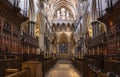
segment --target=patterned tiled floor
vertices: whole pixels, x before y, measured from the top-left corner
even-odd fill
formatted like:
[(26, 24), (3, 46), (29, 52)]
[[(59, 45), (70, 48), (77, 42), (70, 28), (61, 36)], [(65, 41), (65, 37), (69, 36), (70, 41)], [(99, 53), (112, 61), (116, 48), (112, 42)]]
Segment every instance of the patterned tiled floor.
[(53, 68), (47, 73), (45, 77), (81, 77), (78, 73), (73, 67), (70, 62), (71, 61), (64, 60), (60, 60), (62, 61), (58, 61), (56, 65), (53, 67), (55, 68)]

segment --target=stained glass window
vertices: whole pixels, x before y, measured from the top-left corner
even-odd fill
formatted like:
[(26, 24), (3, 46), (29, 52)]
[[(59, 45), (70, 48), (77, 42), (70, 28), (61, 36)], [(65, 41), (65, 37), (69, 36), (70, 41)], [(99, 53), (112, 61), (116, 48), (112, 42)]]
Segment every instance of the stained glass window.
[(61, 18), (64, 19), (65, 19), (65, 14), (66, 16), (65, 9), (66, 8), (62, 8), (61, 11)]
[(57, 15), (58, 20), (59, 19), (66, 20), (64, 19), (69, 20), (70, 14), (70, 12), (63, 7), (64, 8), (60, 8), (60, 10), (57, 10), (57, 14), (56, 12)]

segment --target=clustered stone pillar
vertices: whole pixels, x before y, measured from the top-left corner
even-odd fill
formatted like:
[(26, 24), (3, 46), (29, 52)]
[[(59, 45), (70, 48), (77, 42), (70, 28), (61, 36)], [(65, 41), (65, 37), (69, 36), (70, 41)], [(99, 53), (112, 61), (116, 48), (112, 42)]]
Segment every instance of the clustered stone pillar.
[(31, 21), (27, 22), (29, 23), (28, 26), (28, 33), (33, 36), (34, 36), (35, 28), (35, 22)]
[(100, 32), (99, 22), (95, 21), (91, 23), (92, 25), (93, 37), (97, 36)]

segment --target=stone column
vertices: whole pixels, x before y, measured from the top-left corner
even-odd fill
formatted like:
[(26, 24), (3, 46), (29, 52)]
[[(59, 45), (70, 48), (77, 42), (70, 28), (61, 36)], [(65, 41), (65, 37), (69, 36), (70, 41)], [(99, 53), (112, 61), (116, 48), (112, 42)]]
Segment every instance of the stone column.
[(35, 22), (32, 22), (32, 36), (34, 36), (35, 24)]
[(75, 46), (73, 46), (72, 51), (72, 56), (75, 56)]
[(29, 20), (29, 33), (31, 36), (31, 22)]
[(28, 33), (32, 36), (34, 36), (35, 26), (35, 22), (33, 21), (29, 21), (29, 26), (28, 30), (29, 28)]
[(39, 48), (43, 50), (45, 49), (44, 40), (44, 33), (40, 33), (38, 40), (39, 38)]
[(33, 36), (35, 36), (35, 21), (33, 24)]
[(58, 56), (60, 52), (59, 51), (59, 42), (57, 42), (57, 49), (56, 50)]
[(41, 11), (39, 14), (40, 19), (39, 23), (38, 27), (39, 25), (39, 33), (40, 33), (38, 38), (39, 44), (38, 54), (40, 51), (41, 48), (44, 52), (45, 50), (45, 46), (44, 42), (45, 34), (45, 28), (44, 30), (45, 23), (44, 16), (43, 18)]
[(53, 49), (54, 50), (52, 42), (50, 42), (50, 47), (49, 45), (50, 49), (50, 52), (53, 53)]
[(68, 43), (68, 52), (67, 52), (70, 58), (71, 52), (71, 46), (69, 41)]
[(75, 53), (74, 51), (74, 56), (77, 56), (79, 54), (76, 49), (78, 45), (78, 44), (76, 40), (74, 49)]

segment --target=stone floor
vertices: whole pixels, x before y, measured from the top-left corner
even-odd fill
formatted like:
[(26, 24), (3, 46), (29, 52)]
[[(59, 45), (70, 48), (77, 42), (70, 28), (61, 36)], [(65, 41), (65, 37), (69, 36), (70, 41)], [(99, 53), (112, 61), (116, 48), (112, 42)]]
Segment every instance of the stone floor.
[(76, 68), (75, 70), (73, 66), (72, 66), (70, 61), (66, 60), (62, 60), (58, 61), (56, 65), (47, 73), (45, 77), (82, 77), (80, 75), (76, 70)]

